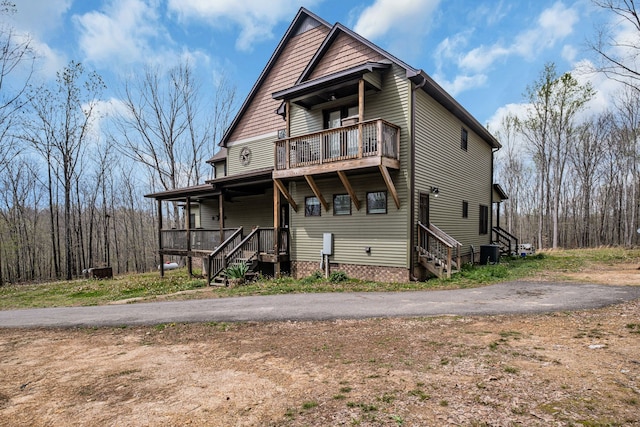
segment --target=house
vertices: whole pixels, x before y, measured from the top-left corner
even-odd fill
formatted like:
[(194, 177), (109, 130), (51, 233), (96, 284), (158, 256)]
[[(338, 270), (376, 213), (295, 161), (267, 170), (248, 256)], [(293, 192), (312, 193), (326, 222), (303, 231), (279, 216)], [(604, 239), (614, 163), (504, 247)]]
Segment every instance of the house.
[[(278, 275), (285, 270), (296, 277), (304, 277), (322, 268), (344, 271), (350, 277), (382, 281), (408, 281), (433, 275), (449, 276), (465, 262), (472, 261), (479, 248), (492, 242), (493, 154), (501, 145), (491, 134), (426, 73), (407, 64), (339, 23), (332, 25), (304, 8), (300, 9), (219, 144), (221, 149), (209, 162), (215, 170), (214, 179), (197, 186), (147, 195), (158, 200), (160, 256), (173, 255), (204, 258), (209, 277), (214, 279), (227, 266), (241, 261), (268, 274)], [(189, 220), (183, 230), (163, 230), (162, 207), (165, 202), (181, 203)]]

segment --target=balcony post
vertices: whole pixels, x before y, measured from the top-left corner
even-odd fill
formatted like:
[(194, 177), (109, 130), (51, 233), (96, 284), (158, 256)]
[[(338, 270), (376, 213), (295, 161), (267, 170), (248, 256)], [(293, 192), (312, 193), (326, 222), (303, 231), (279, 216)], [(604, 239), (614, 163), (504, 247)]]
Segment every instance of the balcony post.
[(163, 248), (162, 229), (163, 225), (162, 220), (162, 202), (159, 198), (157, 201), (158, 209), (158, 237), (159, 247), (160, 269), (160, 273), (161, 277), (164, 277), (164, 259)]
[(218, 218), (219, 226), (220, 240), (220, 244), (221, 244), (225, 241), (224, 230), (224, 206), (223, 204), (224, 200), (224, 196), (222, 192), (221, 191), (218, 197), (218, 209), (219, 213)]
[(383, 130), (382, 123), (383, 125), (382, 120), (377, 120), (376, 127), (378, 144), (377, 145), (377, 152), (378, 156), (382, 156), (384, 152), (383, 147), (384, 143), (383, 136), (382, 128)]
[(359, 159), (363, 158), (363, 124), (364, 118), (364, 103), (365, 83), (364, 79), (360, 79), (358, 89), (358, 157)]
[(290, 145), (290, 136), (291, 138), (290, 129), (291, 125), (290, 122), (291, 120), (290, 115), (291, 104), (288, 99), (285, 104), (286, 129), (285, 158), (286, 169), (289, 170), (290, 168), (290, 152), (291, 154)]

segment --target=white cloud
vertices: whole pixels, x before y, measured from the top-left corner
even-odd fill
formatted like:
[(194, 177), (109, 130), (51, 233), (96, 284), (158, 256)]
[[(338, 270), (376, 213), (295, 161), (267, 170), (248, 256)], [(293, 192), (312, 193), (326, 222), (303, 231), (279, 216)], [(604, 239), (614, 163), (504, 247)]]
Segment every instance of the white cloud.
[(272, 30), (275, 25), (281, 21), (291, 19), (300, 6), (309, 7), (323, 0), (308, 0), (295, 4), (288, 0), (245, 0), (241, 1), (233, 0), (168, 0), (168, 10), (185, 20), (189, 19), (203, 21), (212, 26), (226, 26), (230, 24), (240, 26), (240, 33), (236, 41), (236, 48), (245, 51), (250, 51), (255, 43), (261, 39), (269, 39), (273, 37)]
[(487, 83), (487, 77), (485, 74), (465, 75), (457, 75), (453, 81), (449, 81), (443, 76), (436, 74), (433, 77), (448, 93), (455, 97), (460, 93), (470, 89), (482, 86)]
[(410, 32), (414, 34), (421, 29), (423, 33), (429, 32), (429, 23), (441, 0), (376, 0), (374, 4), (364, 9), (354, 27), (354, 31), (368, 39), (375, 39), (387, 35), (397, 37), (401, 37)]
[(16, 5), (17, 13), (10, 17), (13, 24), (19, 29), (23, 31), (27, 29), (34, 38), (42, 38), (63, 25), (65, 15), (71, 7), (72, 0), (30, 0), (28, 1), (15, 1)]
[(570, 63), (573, 63), (576, 59), (578, 52), (576, 48), (574, 46), (570, 45), (564, 45), (562, 49), (561, 56), (564, 60)]
[(151, 47), (151, 40), (162, 37), (163, 29), (155, 8), (141, 0), (125, 0), (119, 1), (111, 0), (102, 11), (94, 11), (73, 17), (80, 32), (79, 45), (88, 60), (99, 64), (107, 64), (113, 62), (129, 64), (139, 61), (144, 57), (148, 57), (153, 51)]

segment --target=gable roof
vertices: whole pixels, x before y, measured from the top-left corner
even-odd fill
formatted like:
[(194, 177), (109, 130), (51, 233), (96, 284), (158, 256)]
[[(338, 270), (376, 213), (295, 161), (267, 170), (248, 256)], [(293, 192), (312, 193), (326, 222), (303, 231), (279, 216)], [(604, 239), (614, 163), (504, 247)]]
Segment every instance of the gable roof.
[(232, 122), (224, 134), (219, 144), (221, 146), (225, 146), (233, 132), (236, 128), (251, 103), (254, 99), (259, 89), (264, 82), (270, 72), (273, 68), (277, 60), (285, 49), (288, 41), (299, 33), (310, 22), (315, 21), (318, 25), (322, 25), (328, 29), (332, 26), (326, 21), (304, 8), (300, 8), (298, 12), (271, 56), (265, 67), (256, 81)]
[[(414, 68), (360, 35), (341, 24), (337, 22), (331, 30), (303, 72), (294, 86), (284, 91), (280, 91), (275, 94), (280, 98), (286, 93), (290, 94), (302, 91), (305, 86), (311, 86), (313, 82), (329, 78), (329, 75), (310, 80), (313, 72), (332, 45), (341, 34), (345, 34), (361, 43), (381, 56), (387, 61), (394, 63), (404, 69), (407, 77), (415, 84), (436, 100), (461, 121), (481, 137), (493, 148), (500, 148), (501, 146), (497, 139), (482, 125), (460, 104), (427, 74), (423, 70)], [(336, 77), (339, 73), (330, 75)]]

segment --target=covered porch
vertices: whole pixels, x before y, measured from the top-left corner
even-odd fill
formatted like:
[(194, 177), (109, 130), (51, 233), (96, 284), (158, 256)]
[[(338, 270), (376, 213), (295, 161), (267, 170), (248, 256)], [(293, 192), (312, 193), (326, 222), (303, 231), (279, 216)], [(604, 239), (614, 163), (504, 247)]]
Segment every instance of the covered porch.
[[(271, 175), (272, 169), (257, 171), (247, 174), (216, 179), (201, 185), (146, 195), (145, 197), (157, 199), (158, 254), (160, 262), (160, 274), (164, 275), (165, 257), (174, 256), (185, 257), (189, 274), (193, 275), (193, 257), (202, 259), (203, 272), (210, 280), (227, 267), (241, 261), (248, 252), (252, 251), (250, 262), (271, 264), (275, 275), (280, 273), (280, 264), (289, 261), (289, 236), (287, 224), (280, 220), (281, 214), (274, 214), (274, 193), (280, 198), (280, 193), (275, 191)], [(169, 208), (180, 213), (169, 226), (165, 224)]]

